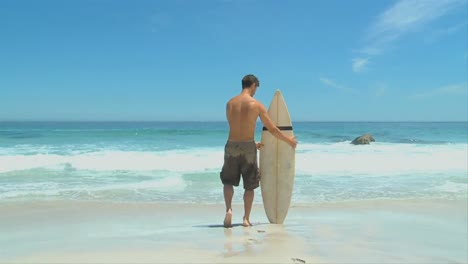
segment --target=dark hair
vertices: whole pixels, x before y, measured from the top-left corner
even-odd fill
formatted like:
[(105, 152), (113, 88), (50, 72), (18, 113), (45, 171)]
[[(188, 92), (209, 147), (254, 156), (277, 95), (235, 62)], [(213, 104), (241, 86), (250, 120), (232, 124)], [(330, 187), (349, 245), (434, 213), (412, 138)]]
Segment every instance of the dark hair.
[(255, 83), (259, 88), (259, 85), (260, 87), (258, 78), (251, 74), (244, 76), (242, 80), (242, 89), (250, 87), (251, 85)]

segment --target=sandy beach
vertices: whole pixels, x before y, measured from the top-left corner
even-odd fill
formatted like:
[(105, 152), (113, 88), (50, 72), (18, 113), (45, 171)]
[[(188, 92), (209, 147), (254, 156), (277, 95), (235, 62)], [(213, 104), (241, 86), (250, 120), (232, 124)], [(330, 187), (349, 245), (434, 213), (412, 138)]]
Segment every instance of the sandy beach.
[(440, 200), (378, 200), (350, 202), (292, 205), (284, 225), (269, 224), (261, 205), (255, 205), (251, 217), (254, 226), (247, 228), (241, 226), (242, 214), (242, 203), (234, 206), (233, 228), (222, 228), (223, 205), (213, 205), (148, 203), (125, 203), (54, 201), (0, 202), (0, 263), (304, 263), (467, 263), (467, 202), (463, 200), (454, 201)]

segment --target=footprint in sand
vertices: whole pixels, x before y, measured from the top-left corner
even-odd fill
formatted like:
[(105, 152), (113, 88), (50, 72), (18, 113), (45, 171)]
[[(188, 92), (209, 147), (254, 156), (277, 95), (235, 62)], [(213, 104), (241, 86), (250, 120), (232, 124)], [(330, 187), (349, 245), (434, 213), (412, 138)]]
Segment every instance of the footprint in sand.
[(292, 263), (306, 263), (306, 261), (298, 258), (292, 258), (290, 259), (294, 262)]

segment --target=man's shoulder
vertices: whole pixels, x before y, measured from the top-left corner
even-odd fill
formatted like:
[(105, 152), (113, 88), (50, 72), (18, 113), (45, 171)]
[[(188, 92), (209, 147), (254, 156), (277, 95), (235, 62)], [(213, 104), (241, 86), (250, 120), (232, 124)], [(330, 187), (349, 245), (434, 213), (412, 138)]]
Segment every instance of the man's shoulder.
[(258, 107), (262, 107), (263, 105), (259, 100), (252, 98), (254, 100), (252, 102)]
[(238, 96), (235, 96), (231, 98), (227, 101), (227, 104), (231, 104), (235, 102), (237, 97)]

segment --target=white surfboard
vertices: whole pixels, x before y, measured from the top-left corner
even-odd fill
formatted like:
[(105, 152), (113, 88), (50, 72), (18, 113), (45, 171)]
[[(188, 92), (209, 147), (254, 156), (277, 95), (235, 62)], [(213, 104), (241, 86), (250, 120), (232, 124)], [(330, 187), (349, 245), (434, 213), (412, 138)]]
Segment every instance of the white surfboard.
[[(270, 223), (278, 224), (282, 224), (286, 217), (290, 205), (294, 183), (295, 171), (295, 150), (285, 142), (278, 139), (263, 127), (261, 142), (265, 145), (260, 148), (260, 159), (259, 166), (261, 178), (261, 189), (264, 207), (265, 211)], [(268, 110), (268, 113), (274, 124), (278, 127), (288, 136), (293, 136), (292, 123), (287, 107), (281, 92), (278, 89), (275, 93)]]

